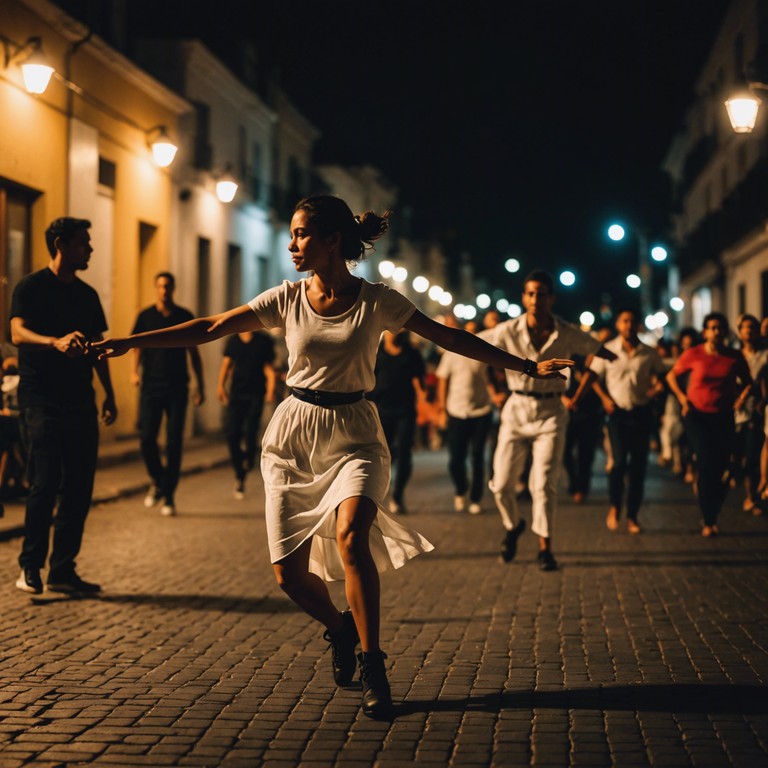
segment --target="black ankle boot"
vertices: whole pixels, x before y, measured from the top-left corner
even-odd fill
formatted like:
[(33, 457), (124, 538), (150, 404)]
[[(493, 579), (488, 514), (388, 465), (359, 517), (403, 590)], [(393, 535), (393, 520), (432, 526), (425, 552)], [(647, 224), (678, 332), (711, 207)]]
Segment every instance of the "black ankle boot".
[(390, 713), (392, 706), (391, 691), (386, 675), (384, 660), (388, 657), (380, 651), (362, 652), (357, 657), (360, 667), (360, 676), (362, 687), (362, 705), (363, 713), (370, 717), (384, 717)]
[(356, 667), (355, 647), (359, 640), (357, 631), (351, 611), (341, 611), (342, 627), (334, 633), (327, 629), (323, 635), (324, 639), (331, 644), (333, 676), (337, 686), (347, 686), (352, 682)]

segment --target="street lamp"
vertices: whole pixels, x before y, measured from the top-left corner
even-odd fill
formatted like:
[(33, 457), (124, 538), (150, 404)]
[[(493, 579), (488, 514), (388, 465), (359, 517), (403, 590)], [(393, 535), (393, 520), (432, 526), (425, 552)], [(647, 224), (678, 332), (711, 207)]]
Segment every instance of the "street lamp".
[(751, 133), (755, 126), (760, 106), (762, 102), (754, 92), (756, 90), (768, 90), (768, 85), (760, 82), (751, 81), (747, 83), (749, 90), (743, 89), (732, 95), (724, 102), (732, 128), (737, 133)]

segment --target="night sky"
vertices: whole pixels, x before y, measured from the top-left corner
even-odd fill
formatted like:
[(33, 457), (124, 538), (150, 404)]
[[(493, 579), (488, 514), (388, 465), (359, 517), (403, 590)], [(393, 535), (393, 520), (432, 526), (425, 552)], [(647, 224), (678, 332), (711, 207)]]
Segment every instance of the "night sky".
[[(668, 188), (659, 166), (690, 102), (693, 85), (727, 7), (727, 0), (612, 0), (504, 2), (481, 0), (290, 0), (223, 0), (207, 4), (131, 0), (128, 6), (135, 28), (146, 34), (200, 35), (223, 58), (232, 50), (231, 40), (244, 36), (257, 41), (260, 58), (280, 67), (283, 86), (322, 134), (315, 161), (376, 165), (400, 188), (402, 220), (410, 217), (417, 236), (440, 235), (450, 254), (469, 253), (480, 277), (512, 298), (520, 295), (522, 273), (535, 267), (577, 272), (577, 287), (560, 291), (560, 312), (573, 320), (580, 309), (597, 310), (605, 293), (618, 305), (634, 298), (622, 280), (636, 265), (636, 243), (613, 246), (603, 232), (613, 218), (646, 229), (653, 240), (666, 237)], [(508, 276), (502, 264), (512, 254), (524, 264), (520, 275)]]

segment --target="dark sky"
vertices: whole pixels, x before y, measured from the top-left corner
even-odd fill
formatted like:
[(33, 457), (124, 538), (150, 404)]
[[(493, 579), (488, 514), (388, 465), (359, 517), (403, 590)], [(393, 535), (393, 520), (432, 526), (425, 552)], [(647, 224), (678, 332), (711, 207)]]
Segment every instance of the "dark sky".
[(127, 6), (148, 32), (199, 35), (224, 56), (237, 36), (257, 40), (262, 58), (280, 65), (283, 84), (298, 106), (323, 133), (316, 152), (316, 161), (377, 165), (401, 190), (401, 206), (411, 207), (416, 234), (441, 233), (452, 252), (469, 252), (479, 275), (512, 296), (520, 294), (520, 276), (511, 279), (501, 268), (506, 257), (515, 254), (527, 269), (541, 266), (556, 272), (568, 266), (579, 275), (577, 302), (560, 303), (564, 315), (580, 304), (595, 310), (605, 292), (622, 304), (631, 296), (622, 281), (636, 260), (636, 245), (610, 246), (603, 233), (608, 222), (617, 217), (662, 239), (666, 233), (667, 188), (659, 166), (691, 98), (693, 84), (728, 5), (726, 0), (390, 0), (221, 0), (215, 3), (133, 0)]

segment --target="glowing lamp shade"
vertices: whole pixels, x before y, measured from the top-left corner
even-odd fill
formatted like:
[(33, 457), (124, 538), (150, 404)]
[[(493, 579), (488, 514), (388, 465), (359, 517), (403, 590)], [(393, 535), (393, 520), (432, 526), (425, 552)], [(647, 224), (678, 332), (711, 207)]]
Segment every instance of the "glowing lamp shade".
[(159, 167), (166, 167), (170, 166), (174, 159), (178, 148), (172, 141), (164, 129), (161, 129), (156, 138), (152, 141), (151, 145), (154, 161)]
[(34, 94), (40, 94), (44, 93), (54, 72), (54, 68), (38, 61), (33, 61), (31, 56), (21, 67), (25, 87), (28, 92)]
[(230, 203), (234, 198), (238, 190), (238, 186), (236, 182), (230, 178), (224, 178), (216, 182), (216, 194), (219, 201), (223, 203)]
[(757, 97), (747, 93), (741, 93), (726, 100), (725, 105), (732, 128), (737, 133), (750, 133), (754, 128), (761, 102)]

